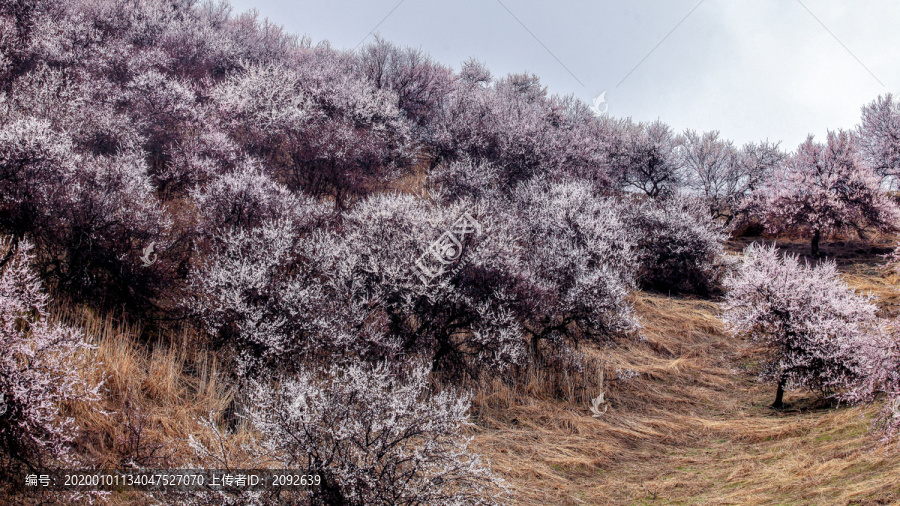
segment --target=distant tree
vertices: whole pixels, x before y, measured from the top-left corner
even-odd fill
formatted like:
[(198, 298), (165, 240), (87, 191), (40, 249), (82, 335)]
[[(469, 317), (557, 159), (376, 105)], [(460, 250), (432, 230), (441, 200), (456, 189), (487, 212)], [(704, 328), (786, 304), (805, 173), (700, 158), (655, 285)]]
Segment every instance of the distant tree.
[(729, 217), (732, 200), (740, 196), (741, 191), (740, 187), (742, 176), (738, 159), (738, 153), (731, 141), (720, 139), (718, 130), (700, 134), (692, 130), (686, 130), (679, 138), (679, 150), (680, 161), (686, 172), (686, 185), (704, 198), (712, 212), (718, 217)]
[(409, 47), (401, 48), (377, 36), (374, 42), (360, 49), (358, 63), (361, 74), (379, 89), (388, 89), (397, 94), (399, 107), (416, 125), (425, 130), (430, 129), (453, 86), (454, 76), (451, 69), (435, 62), (421, 50)]
[(680, 161), (685, 171), (685, 185), (698, 195), (703, 197), (715, 217), (731, 222), (740, 211), (744, 198), (761, 185), (781, 159), (777, 144), (771, 144), (767, 142), (746, 144), (739, 150), (731, 141), (720, 139), (718, 131), (707, 132), (701, 135), (692, 130), (686, 130), (679, 138), (678, 152)]
[(534, 74), (513, 74), (491, 82), (489, 73), (475, 61), (466, 63), (447, 100), (434, 132), (431, 148), (435, 155), (434, 165), (464, 158), (492, 163), (498, 169), (503, 187), (509, 192), (519, 183), (541, 174), (550, 174), (564, 178), (574, 175), (595, 180), (599, 185), (609, 186), (609, 163), (604, 151), (598, 148), (605, 143), (608, 130), (599, 123), (585, 104), (571, 97), (547, 96), (546, 89)]
[(793, 229), (803, 231), (811, 236), (811, 254), (818, 257), (820, 238), (826, 234), (850, 230), (864, 235), (866, 227), (884, 231), (896, 230), (900, 222), (900, 211), (881, 190), (876, 176), (869, 168), (859, 163), (852, 136), (847, 131), (829, 132), (826, 144), (815, 143), (811, 136), (773, 172), (758, 195), (764, 225), (772, 233)]
[(824, 393), (853, 383), (863, 370), (859, 349), (881, 332), (877, 309), (869, 297), (858, 295), (842, 281), (833, 262), (825, 262), (818, 265), (801, 265), (796, 256), (779, 254), (774, 245), (765, 246), (754, 243), (745, 250), (741, 266), (723, 282), (727, 290), (724, 318), (730, 332), (736, 335), (746, 335), (766, 348), (759, 379), (776, 383), (777, 390), (773, 408), (783, 407), (783, 393), (786, 388), (804, 388)]
[(435, 138), (436, 162), (451, 161), (464, 156), (493, 163), (500, 169), (506, 187), (510, 188), (534, 175), (548, 156), (555, 156), (548, 149), (549, 135), (552, 128), (547, 119), (545, 90), (534, 75), (513, 75), (499, 80), (488, 86), (476, 81), (460, 80), (448, 99)]
[(605, 195), (613, 193), (614, 167), (610, 155), (612, 146), (617, 142), (614, 123), (605, 117), (598, 118), (586, 103), (572, 95), (561, 97), (554, 95), (548, 101), (550, 124), (558, 130), (551, 140), (551, 150), (555, 155), (555, 161), (547, 166), (548, 176), (559, 180), (576, 179), (590, 181), (597, 191)]
[(225, 2), (199, 2), (190, 5), (190, 9), (176, 11), (176, 15), (165, 20), (164, 27), (159, 31), (160, 46), (170, 63), (169, 67), (178, 77), (187, 77), (195, 80), (210, 79), (217, 81), (241, 69), (245, 64), (260, 65), (284, 64), (290, 62), (301, 48), (308, 46), (307, 40), (285, 32), (282, 26), (268, 19), (260, 20), (258, 11), (254, 10), (232, 14), (232, 6)]
[(892, 94), (881, 96), (861, 108), (862, 114), (861, 123), (857, 128), (856, 133), (859, 139), (860, 151), (863, 162), (877, 174), (882, 177), (888, 178), (893, 184), (900, 175), (900, 102), (894, 100)]
[(780, 142), (774, 143), (764, 141), (759, 143), (747, 143), (741, 149), (738, 155), (738, 161), (740, 178), (737, 187), (739, 195), (744, 196), (749, 195), (763, 184), (773, 171), (783, 159), (784, 155), (779, 148)]
[(489, 69), (481, 62), (474, 58), (470, 58), (462, 64), (459, 75), (461, 80), (470, 85), (486, 85), (490, 83), (492, 79), (492, 75)]
[(778, 144), (762, 143), (749, 143), (738, 149), (731, 141), (720, 139), (718, 130), (699, 134), (692, 130), (686, 130), (679, 138), (678, 150), (680, 162), (685, 171), (685, 185), (698, 195), (702, 196), (714, 216), (730, 223), (741, 210), (741, 205), (745, 197), (761, 185), (781, 159)]
[(512, 73), (505, 77), (498, 80), (496, 84), (496, 89), (501, 93), (511, 98), (515, 97), (524, 100), (526, 103), (539, 104), (543, 102), (547, 99), (547, 87), (542, 85), (539, 78), (536, 74), (520, 73)]
[(620, 185), (625, 189), (636, 190), (652, 198), (656, 198), (673, 194), (683, 183), (683, 171), (676, 152), (677, 140), (670, 127), (658, 120), (650, 124), (640, 123), (636, 124), (628, 120), (620, 123), (620, 136), (611, 156)]

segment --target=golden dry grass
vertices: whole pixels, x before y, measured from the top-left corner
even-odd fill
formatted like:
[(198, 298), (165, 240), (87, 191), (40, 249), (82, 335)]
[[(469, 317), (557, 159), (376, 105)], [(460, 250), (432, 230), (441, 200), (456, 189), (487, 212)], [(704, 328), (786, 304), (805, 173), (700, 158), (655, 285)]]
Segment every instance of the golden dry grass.
[[(527, 505), (582, 504), (900, 504), (900, 450), (879, 446), (869, 427), (880, 406), (826, 408), (811, 393), (791, 392), (786, 395), (787, 410), (777, 412), (768, 407), (774, 397), (774, 387), (756, 383), (753, 368), (756, 350), (747, 342), (726, 336), (718, 316), (719, 306), (711, 301), (636, 293), (632, 301), (643, 326), (643, 340), (625, 341), (591, 353), (595, 367), (602, 360), (607, 379), (614, 378), (616, 367), (641, 373), (628, 381), (607, 381), (606, 396), (611, 407), (600, 419), (592, 417), (586, 400), (577, 396), (552, 398), (531, 393), (521, 385), (511, 387), (496, 381), (482, 386), (474, 402), (481, 424), (475, 432), (475, 449), (488, 458), (514, 491), (513, 503)], [(856, 289), (874, 294), (886, 313), (896, 313), (900, 276), (875, 266), (879, 262), (867, 257), (841, 267), (846, 281)], [(532, 373), (524, 383), (552, 383)], [(597, 384), (585, 376), (588, 391)]]
[[(483, 381), (473, 398), (474, 450), (486, 457), (512, 488), (510, 504), (900, 504), (900, 451), (878, 445), (868, 426), (880, 406), (822, 408), (813, 394), (790, 392), (784, 398), (790, 409), (776, 412), (769, 408), (775, 388), (755, 382), (753, 345), (724, 334), (716, 301), (636, 292), (631, 299), (642, 326), (641, 339), (623, 338), (602, 348), (585, 349), (585, 367), (580, 371), (530, 369), (513, 386), (497, 379)], [(211, 446), (217, 435), (201, 420), (213, 412), (219, 423), (234, 394), (223, 381), (217, 358), (196, 345), (200, 337), (188, 331), (168, 335), (165, 344), (140, 342), (138, 329), (83, 311), (59, 311), (56, 318), (83, 329), (98, 348), (92, 353), (107, 387), (99, 407), (111, 416), (80, 406), (70, 408), (85, 432), (79, 441), (84, 455), (97, 467), (114, 467), (135, 458), (150, 466), (184, 466), (194, 454), (186, 441), (190, 435)], [(844, 262), (841, 268), (848, 285), (877, 297), (885, 314), (898, 314), (900, 275), (878, 267), (877, 257), (857, 257), (857, 262)], [(234, 467), (241, 467), (241, 445), (255, 437), (243, 427), (223, 442)], [(589, 400), (600, 392), (601, 369), (609, 410), (598, 419), (591, 416)], [(134, 493), (113, 494), (111, 504), (143, 504), (147, 499)]]
[[(88, 352), (94, 364), (92, 381), (103, 381), (99, 403), (68, 406), (68, 415), (73, 416), (82, 431), (77, 442), (82, 461), (88, 468), (109, 469), (137, 466), (145, 468), (196, 468), (196, 452), (190, 447), (189, 436), (212, 448), (218, 448), (218, 443), (224, 443), (224, 450), (234, 461), (231, 467), (242, 468), (240, 447), (254, 436), (245, 427), (239, 426), (233, 435), (222, 441), (204, 420), (212, 417), (216, 424), (223, 425), (222, 417), (232, 400), (233, 392), (223, 379), (222, 369), (215, 356), (195, 346), (200, 337), (190, 330), (174, 333), (169, 342), (145, 343), (139, 339), (140, 331), (109, 317), (100, 317), (86, 309), (69, 307), (54, 310), (53, 319), (84, 330), (87, 340), (96, 347)], [(106, 500), (108, 504), (160, 504), (144, 494), (133, 492), (116, 492)]]

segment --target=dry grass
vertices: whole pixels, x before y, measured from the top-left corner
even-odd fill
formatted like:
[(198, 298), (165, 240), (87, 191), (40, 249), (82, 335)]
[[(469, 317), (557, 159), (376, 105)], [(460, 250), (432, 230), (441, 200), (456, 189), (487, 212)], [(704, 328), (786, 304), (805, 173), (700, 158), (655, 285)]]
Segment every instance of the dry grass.
[[(789, 392), (785, 399), (788, 410), (770, 410), (775, 388), (755, 382), (753, 369), (756, 352), (751, 344), (725, 335), (716, 301), (635, 292), (631, 298), (642, 327), (640, 339), (624, 338), (603, 348), (586, 349), (583, 369), (531, 369), (512, 385), (496, 379), (482, 382), (473, 401), (475, 450), (484, 455), (511, 486), (515, 504), (900, 504), (900, 451), (878, 446), (868, 428), (879, 406), (824, 408), (812, 394)], [(234, 395), (220, 374), (224, 367), (198, 345), (199, 337), (190, 331), (169, 334), (163, 343), (142, 343), (139, 330), (81, 310), (57, 311), (57, 319), (82, 328), (96, 345), (97, 378), (104, 378), (106, 386), (99, 410), (75, 405), (72, 413), (84, 429), (79, 448), (89, 463), (97, 467), (116, 467), (133, 461), (147, 467), (188, 467), (194, 454), (187, 441), (189, 435), (210, 445), (218, 437), (202, 420), (212, 412), (220, 425)], [(840, 265), (846, 281), (856, 289), (876, 295), (885, 314), (899, 314), (900, 275), (878, 267), (877, 253), (857, 254), (856, 263), (849, 257)], [(223, 442), (234, 467), (242, 467), (240, 446), (254, 437), (244, 426)], [(601, 374), (609, 410), (599, 418), (591, 416), (589, 400), (601, 392)], [(146, 498), (133, 492), (113, 494), (110, 504), (149, 504)], [(803, 242), (786, 243), (786, 248), (801, 250)]]
[[(93, 381), (103, 381), (100, 403), (69, 406), (69, 413), (82, 429), (78, 444), (82, 460), (89, 468), (110, 469), (137, 466), (144, 468), (185, 468), (198, 467), (196, 453), (190, 446), (188, 437), (192, 437), (214, 449), (222, 441), (225, 451), (233, 458), (232, 467), (241, 468), (241, 445), (254, 437), (244, 426), (238, 426), (234, 434), (221, 441), (213, 429), (205, 421), (211, 417), (218, 426), (223, 425), (223, 415), (232, 403), (233, 392), (223, 380), (219, 363), (214, 355), (203, 351), (197, 345), (200, 336), (189, 330), (174, 334), (175, 339), (167, 343), (141, 343), (139, 330), (118, 322), (111, 317), (101, 318), (85, 308), (54, 311), (54, 319), (82, 329), (95, 348), (91, 353)], [(137, 492), (116, 492), (109, 499), (108, 504), (160, 504)]]
[[(519, 385), (511, 386), (496, 381), (483, 385), (474, 401), (481, 425), (475, 432), (475, 449), (486, 456), (511, 485), (515, 504), (900, 504), (900, 451), (878, 445), (869, 428), (878, 406), (827, 408), (813, 395), (795, 391), (786, 395), (787, 410), (775, 411), (768, 407), (774, 397), (774, 387), (757, 383), (753, 371), (755, 351), (750, 343), (726, 336), (718, 316), (718, 305), (711, 301), (637, 293), (632, 300), (643, 326), (642, 340), (624, 341), (592, 353), (590, 368), (598, 369), (601, 358), (606, 379), (616, 378), (615, 368), (635, 370), (639, 375), (627, 381), (606, 381), (610, 410), (599, 419), (592, 417), (584, 396), (549, 396), (540, 392), (555, 381), (533, 372)], [(849, 285), (877, 296), (884, 312), (896, 314), (900, 275), (878, 268), (878, 253), (857, 253), (857, 262), (843, 262), (841, 268)], [(580, 379), (587, 388), (569, 387), (572, 392), (595, 389), (597, 382), (589, 374)]]
[(432, 159), (426, 152), (421, 151), (416, 154), (411, 168), (404, 174), (397, 178), (390, 181), (384, 189), (390, 192), (396, 192), (414, 195), (428, 199), (429, 194), (426, 188), (426, 184)]

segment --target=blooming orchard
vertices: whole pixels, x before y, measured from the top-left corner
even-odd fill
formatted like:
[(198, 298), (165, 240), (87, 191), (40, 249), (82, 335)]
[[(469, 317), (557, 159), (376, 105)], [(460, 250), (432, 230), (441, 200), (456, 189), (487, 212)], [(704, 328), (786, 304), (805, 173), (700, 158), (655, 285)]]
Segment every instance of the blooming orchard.
[[(70, 455), (69, 421), (58, 406), (99, 392), (82, 381), (77, 363), (87, 347), (78, 330), (50, 322), (38, 278), (68, 303), (139, 322), (161, 337), (177, 322), (197, 331), (196, 348), (219, 353), (235, 389), (253, 388), (265, 400), (252, 409), (237, 398), (229, 410), (252, 412), (251, 421), (281, 462), (321, 471), (328, 483), (306, 502), (475, 504), (491, 502), (497, 482), (458, 438), (468, 405), (460, 386), (484, 379), (521, 380), (523, 371), (575, 364), (586, 346), (612, 345), (641, 331), (630, 301), (635, 289), (717, 296), (724, 285), (731, 329), (764, 343), (769, 351), (763, 376), (784, 388), (845, 389), (850, 400), (869, 401), (882, 390), (898, 396), (894, 358), (890, 326), (875, 317), (872, 303), (840, 284), (835, 265), (805, 266), (768, 248), (752, 246), (735, 272), (724, 247), (732, 223), (761, 222), (771, 233), (807, 233), (815, 255), (821, 239), (836, 233), (897, 230), (900, 212), (883, 191), (884, 179), (897, 176), (897, 108), (890, 94), (866, 106), (857, 132), (831, 132), (823, 144), (809, 139), (788, 155), (769, 142), (736, 146), (716, 132), (678, 134), (664, 122), (641, 123), (596, 115), (577, 97), (550, 95), (538, 76), (524, 72), (497, 77), (474, 58), (453, 69), (422, 52), (378, 39), (351, 52), (290, 35), (253, 13), (233, 15), (228, 4), (187, 0), (13, 0), (0, 3), (0, 233), (10, 236), (0, 244), (0, 382), (7, 409), (0, 417), (3, 458), (28, 463)], [(423, 284), (416, 263), (464, 215), (481, 228), (454, 245), (452, 268)], [(150, 244), (158, 258), (140, 261)], [(374, 482), (372, 472), (391, 477)]]

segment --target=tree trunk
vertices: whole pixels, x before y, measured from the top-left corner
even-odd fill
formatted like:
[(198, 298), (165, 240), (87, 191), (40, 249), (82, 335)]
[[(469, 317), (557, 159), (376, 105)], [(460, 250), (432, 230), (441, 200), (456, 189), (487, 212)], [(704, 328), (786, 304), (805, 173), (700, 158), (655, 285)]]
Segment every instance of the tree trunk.
[(819, 246), (821, 235), (820, 230), (815, 230), (811, 242), (811, 257), (818, 257), (820, 254)]
[(779, 381), (777, 388), (776, 396), (775, 400), (771, 406), (772, 408), (779, 409), (783, 408), (783, 397), (784, 391), (785, 379), (783, 376)]
[(531, 345), (535, 365), (540, 363), (540, 347), (539, 338), (537, 334), (532, 334)]

